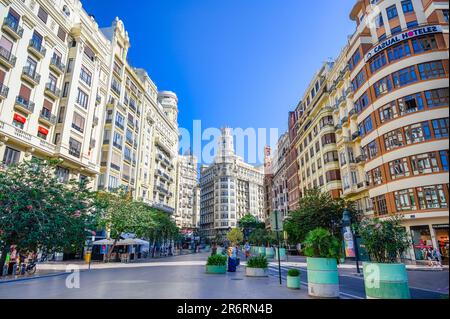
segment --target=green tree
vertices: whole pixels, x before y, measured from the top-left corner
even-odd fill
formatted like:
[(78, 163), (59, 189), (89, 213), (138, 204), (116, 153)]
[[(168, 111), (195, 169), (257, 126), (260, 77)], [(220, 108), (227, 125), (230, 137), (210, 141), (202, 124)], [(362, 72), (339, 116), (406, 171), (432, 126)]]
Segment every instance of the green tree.
[(364, 219), (357, 229), (360, 235), (371, 260), (378, 263), (396, 263), (401, 256), (408, 248), (411, 244), (406, 229), (401, 224), (403, 217), (399, 216), (395, 216), (385, 220), (373, 219)]
[(242, 232), (239, 228), (235, 228), (233, 229), (227, 233), (227, 239), (232, 243), (238, 244), (242, 242), (244, 237)]
[(284, 228), (288, 235), (290, 242), (295, 243), (303, 242), (309, 232), (317, 228), (323, 228), (329, 231), (334, 235), (340, 234), (341, 228), (341, 222), (343, 211), (347, 206), (352, 215), (352, 219), (356, 221), (360, 220), (360, 216), (354, 209), (352, 203), (347, 202), (342, 199), (333, 199), (329, 193), (322, 192), (318, 189), (307, 190), (305, 197), (300, 199), (298, 210), (290, 213), (284, 224)]
[(332, 258), (339, 259), (341, 251), (340, 247), (340, 241), (327, 230), (322, 228), (318, 228), (309, 232), (305, 240), (305, 255), (309, 257), (322, 258)]
[(10, 245), (17, 245), (20, 252), (35, 252), (40, 249), (46, 251), (65, 251), (76, 252), (81, 250), (86, 239), (86, 229), (90, 229), (95, 223), (96, 218), (93, 206), (92, 193), (86, 188), (87, 181), (78, 181), (72, 180), (67, 183), (60, 183), (54, 171), (61, 162), (56, 160), (44, 160), (35, 159), (7, 167), (5, 171), (0, 171), (0, 246), (2, 253), (2, 257), (0, 261), (0, 269), (2, 271)]
[(275, 233), (264, 229), (259, 228), (252, 231), (249, 237), (249, 241), (253, 244), (260, 246), (267, 246), (275, 242)]
[(135, 201), (131, 198), (130, 194), (122, 189), (120, 189), (115, 192), (111, 193), (100, 191), (96, 195), (95, 205), (101, 217), (99, 220), (99, 226), (109, 232), (109, 237), (114, 241), (108, 252), (107, 259), (109, 260), (114, 249), (122, 234), (127, 233), (131, 233), (140, 238), (148, 236), (156, 226), (154, 218), (156, 212), (152, 210), (144, 203)]
[(247, 238), (249, 233), (254, 230), (257, 229), (263, 229), (265, 228), (265, 224), (261, 222), (259, 222), (257, 218), (250, 214), (248, 214), (244, 216), (238, 221), (238, 224), (239, 228), (243, 231), (245, 239), (246, 238)]

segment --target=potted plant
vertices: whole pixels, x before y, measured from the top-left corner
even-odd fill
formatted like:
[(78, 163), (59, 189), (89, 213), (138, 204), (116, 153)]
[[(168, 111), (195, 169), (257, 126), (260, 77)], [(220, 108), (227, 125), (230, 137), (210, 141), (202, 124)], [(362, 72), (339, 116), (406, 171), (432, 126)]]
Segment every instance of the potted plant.
[(206, 266), (206, 272), (209, 274), (225, 274), (227, 270), (227, 257), (219, 254), (217, 254), (209, 257), (208, 258)]
[(257, 256), (251, 258), (247, 261), (246, 270), (246, 276), (251, 277), (268, 277), (268, 263), (267, 259), (263, 256)]
[(308, 234), (305, 241), (305, 254), (307, 258), (308, 292), (310, 296), (325, 298), (339, 298), (339, 278), (337, 266), (337, 261), (340, 255), (340, 243), (338, 239), (331, 234), (328, 230), (321, 228), (317, 228)]
[(301, 285), (300, 271), (296, 269), (291, 269), (288, 271), (287, 280), (287, 287), (291, 289), (300, 289)]
[(408, 248), (411, 244), (405, 228), (401, 224), (401, 217), (393, 217), (385, 220), (373, 219), (364, 219), (358, 227), (358, 231), (364, 244), (371, 261), (363, 263), (364, 281), (367, 298), (374, 299), (410, 299), (410, 292), (408, 282), (408, 277), (405, 264), (399, 262), (401, 256)]

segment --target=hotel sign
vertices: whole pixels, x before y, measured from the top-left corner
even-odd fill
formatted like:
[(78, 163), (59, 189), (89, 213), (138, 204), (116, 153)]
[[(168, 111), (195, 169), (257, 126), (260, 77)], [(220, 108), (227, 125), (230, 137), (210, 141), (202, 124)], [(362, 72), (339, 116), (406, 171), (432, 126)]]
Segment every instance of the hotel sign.
[(366, 54), (365, 60), (366, 62), (378, 53), (402, 41), (425, 35), (431, 34), (438, 33), (442, 32), (442, 28), (439, 24), (434, 26), (427, 26), (418, 28), (411, 30), (409, 30), (383, 41)]

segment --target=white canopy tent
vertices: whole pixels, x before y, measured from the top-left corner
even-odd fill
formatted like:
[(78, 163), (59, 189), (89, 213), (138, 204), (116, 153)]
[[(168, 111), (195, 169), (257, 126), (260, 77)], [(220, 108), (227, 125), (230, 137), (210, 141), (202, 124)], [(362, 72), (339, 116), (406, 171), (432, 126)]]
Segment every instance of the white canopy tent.
[[(116, 246), (127, 246), (136, 245), (149, 246), (149, 243), (150, 242), (139, 239), (135, 239), (127, 238), (129, 239), (125, 239), (117, 241)], [(114, 244), (114, 240), (110, 239), (105, 239), (97, 241), (96, 241), (92, 244), (95, 245), (112, 245)]]

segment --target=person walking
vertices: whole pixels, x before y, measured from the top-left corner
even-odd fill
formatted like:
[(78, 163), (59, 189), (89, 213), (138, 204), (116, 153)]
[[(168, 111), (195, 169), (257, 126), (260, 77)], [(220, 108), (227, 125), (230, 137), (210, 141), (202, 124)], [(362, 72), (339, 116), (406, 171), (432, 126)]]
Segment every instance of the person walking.
[(217, 254), (217, 243), (213, 243), (211, 256), (213, 256)]
[(246, 242), (245, 246), (244, 244), (245, 256), (245, 257), (247, 261), (250, 256), (250, 250), (251, 248), (248, 242)]
[(436, 247), (433, 251), (433, 257), (437, 264), (436, 263), (436, 267), (442, 267), (442, 254), (441, 254), (439, 249), (437, 248)]
[(228, 257), (229, 255), (228, 262), (228, 272), (236, 272), (236, 265), (237, 251), (236, 247), (233, 246), (235, 245), (231, 245), (228, 250)]

